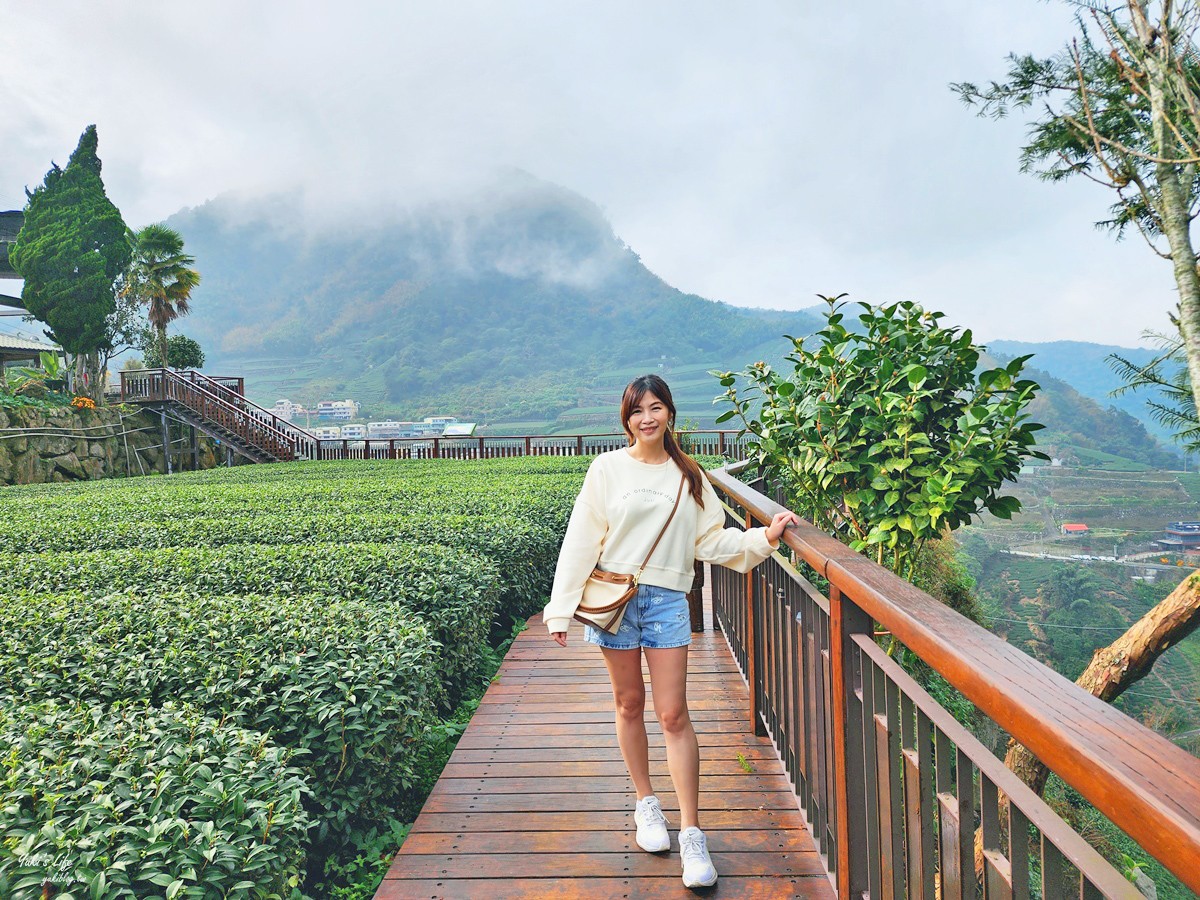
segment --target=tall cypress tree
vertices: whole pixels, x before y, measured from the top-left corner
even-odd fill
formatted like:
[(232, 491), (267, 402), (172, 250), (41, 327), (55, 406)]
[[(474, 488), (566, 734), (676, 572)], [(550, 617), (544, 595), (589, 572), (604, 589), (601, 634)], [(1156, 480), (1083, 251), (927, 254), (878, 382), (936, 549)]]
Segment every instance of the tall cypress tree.
[(23, 226), (9, 254), (13, 267), (24, 279), (22, 299), (30, 313), (48, 326), (46, 334), (79, 360), (77, 370), (85, 379), (76, 389), (96, 398), (100, 395), (98, 351), (106, 347), (105, 319), (115, 311), (115, 288), (118, 277), (129, 265), (131, 249), (125, 224), (117, 207), (108, 199), (102, 180), (95, 125), (85, 130), (65, 169), (53, 164), (40, 186), (28, 193)]

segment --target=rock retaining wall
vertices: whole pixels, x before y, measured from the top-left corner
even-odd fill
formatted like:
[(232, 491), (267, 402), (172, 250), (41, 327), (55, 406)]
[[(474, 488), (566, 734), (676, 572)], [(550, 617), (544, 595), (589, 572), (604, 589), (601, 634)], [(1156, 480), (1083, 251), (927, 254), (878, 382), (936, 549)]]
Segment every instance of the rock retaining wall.
[[(94, 410), (57, 409), (47, 410), (27, 408), (0, 408), (0, 485), (58, 482), (147, 474), (163, 471), (163, 458), (161, 424), (157, 415), (126, 407), (107, 407)], [(211, 440), (202, 436), (200, 440), (200, 468), (210, 468), (218, 464)], [(186, 468), (193, 467), (190, 446), (183, 455)], [(175, 468), (179, 468), (179, 456), (175, 456)], [(180, 438), (177, 426), (174, 437)]]

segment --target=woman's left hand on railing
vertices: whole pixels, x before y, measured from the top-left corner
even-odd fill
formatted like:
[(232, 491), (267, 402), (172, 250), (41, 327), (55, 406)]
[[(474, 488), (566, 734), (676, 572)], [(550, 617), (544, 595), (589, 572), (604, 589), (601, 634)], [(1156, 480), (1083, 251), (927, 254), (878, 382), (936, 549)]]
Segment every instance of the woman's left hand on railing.
[(789, 524), (799, 525), (801, 521), (800, 517), (794, 513), (789, 511), (784, 511), (774, 515), (771, 522), (766, 528), (766, 536), (772, 544), (778, 542), (784, 531)]

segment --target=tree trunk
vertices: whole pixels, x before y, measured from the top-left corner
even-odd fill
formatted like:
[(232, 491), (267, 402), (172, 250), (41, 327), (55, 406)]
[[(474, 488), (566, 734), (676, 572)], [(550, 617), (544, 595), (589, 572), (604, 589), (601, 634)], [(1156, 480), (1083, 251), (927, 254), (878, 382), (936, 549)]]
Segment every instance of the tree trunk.
[(75, 378), (72, 387), (73, 392), (78, 396), (88, 397), (99, 405), (103, 402), (103, 390), (98, 351), (77, 354), (74, 359)]
[(1161, 191), (1161, 218), (1170, 249), (1179, 298), (1179, 326), (1186, 352), (1187, 366), (1196, 408), (1200, 411), (1200, 275), (1197, 271), (1197, 260), (1190, 236), (1190, 221), (1182, 186), (1175, 167), (1160, 164), (1158, 178)]
[[(1155, 176), (1160, 192), (1156, 206), (1163, 233), (1168, 242), (1179, 298), (1179, 326), (1184, 345), (1195, 407), (1200, 412), (1200, 275), (1190, 235), (1190, 214), (1187, 191), (1182, 183), (1179, 164), (1160, 162), (1155, 165)], [(1173, 42), (1165, 36), (1155, 42), (1145, 4), (1139, 0), (1129, 0), (1128, 6), (1135, 31), (1144, 47), (1158, 49), (1146, 52), (1143, 61), (1147, 76), (1151, 108), (1151, 151), (1161, 159), (1177, 159), (1179, 151), (1167, 122), (1167, 108), (1173, 96), (1188, 94), (1172, 84), (1182, 77), (1182, 69), (1177, 69), (1172, 58)], [(1164, 30), (1170, 24), (1163, 21)]]
[[(1173, 590), (1171, 594), (1149, 611), (1112, 644), (1095, 652), (1093, 659), (1076, 683), (1097, 698), (1110, 703), (1128, 688), (1149, 673), (1157, 659), (1169, 648), (1183, 640), (1200, 626), (1200, 572), (1193, 572)], [(1014, 740), (1010, 740), (1004, 764), (1039, 796), (1043, 793), (1050, 771), (1039, 759)], [(975, 838), (975, 859), (977, 880), (984, 876), (982, 832), (977, 830)], [(1000, 795), (1000, 821), (1007, 822), (1008, 797)]]
[(168, 348), (168, 340), (165, 324), (157, 327), (157, 334), (160, 358), (160, 367), (165, 369), (169, 367)]

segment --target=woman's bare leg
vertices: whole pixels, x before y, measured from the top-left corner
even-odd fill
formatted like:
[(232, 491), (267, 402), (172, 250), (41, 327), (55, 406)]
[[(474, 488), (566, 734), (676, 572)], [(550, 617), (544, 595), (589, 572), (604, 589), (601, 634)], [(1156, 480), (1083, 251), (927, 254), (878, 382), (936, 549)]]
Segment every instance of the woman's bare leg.
[(698, 826), (699, 753), (697, 740), (687, 707), (686, 690), (687, 658), (688, 646), (665, 649), (644, 648), (650, 673), (654, 710), (664, 732), (669, 768), (680, 806), (680, 830), (694, 826)]
[(649, 775), (647, 734), (644, 719), (645, 691), (641, 663), (641, 648), (626, 650), (601, 649), (609, 672), (616, 709), (616, 731), (621, 752), (636, 790), (638, 800), (653, 793)]

